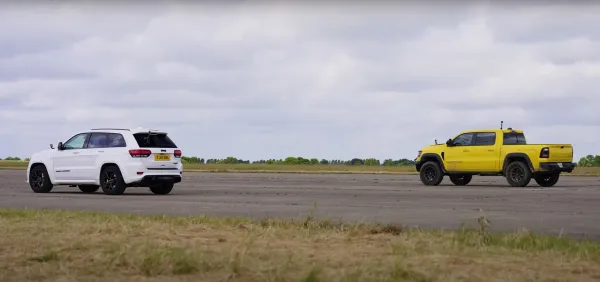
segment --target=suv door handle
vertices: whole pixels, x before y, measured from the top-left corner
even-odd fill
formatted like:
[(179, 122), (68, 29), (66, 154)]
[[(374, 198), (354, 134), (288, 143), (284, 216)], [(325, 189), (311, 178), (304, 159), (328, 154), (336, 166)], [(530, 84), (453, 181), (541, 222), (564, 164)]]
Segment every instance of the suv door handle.
[(73, 154), (79, 154), (79, 152), (73, 152)]
[(96, 152), (102, 153), (105, 151), (102, 150), (100, 150)]

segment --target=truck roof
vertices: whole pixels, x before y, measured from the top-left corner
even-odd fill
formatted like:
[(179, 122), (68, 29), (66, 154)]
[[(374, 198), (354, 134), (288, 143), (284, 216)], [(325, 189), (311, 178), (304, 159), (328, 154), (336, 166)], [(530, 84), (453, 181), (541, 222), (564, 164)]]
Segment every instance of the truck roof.
[(494, 132), (513, 133), (523, 133), (523, 130), (510, 128), (505, 128), (507, 129), (476, 129), (466, 130), (460, 133), (460, 134), (472, 132)]

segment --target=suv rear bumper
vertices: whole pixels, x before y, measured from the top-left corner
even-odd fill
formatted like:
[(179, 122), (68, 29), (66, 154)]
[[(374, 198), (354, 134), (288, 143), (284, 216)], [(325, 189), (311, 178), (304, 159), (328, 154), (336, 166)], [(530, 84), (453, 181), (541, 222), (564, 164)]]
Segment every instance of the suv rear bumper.
[(128, 184), (128, 186), (133, 187), (146, 187), (150, 186), (154, 184), (165, 183), (174, 182), (172, 183), (177, 183), (181, 182), (182, 178), (181, 175), (145, 175), (139, 180)]
[(569, 173), (573, 171), (577, 165), (577, 163), (567, 162), (548, 162), (544, 163), (540, 163), (540, 171), (561, 172), (565, 172)]

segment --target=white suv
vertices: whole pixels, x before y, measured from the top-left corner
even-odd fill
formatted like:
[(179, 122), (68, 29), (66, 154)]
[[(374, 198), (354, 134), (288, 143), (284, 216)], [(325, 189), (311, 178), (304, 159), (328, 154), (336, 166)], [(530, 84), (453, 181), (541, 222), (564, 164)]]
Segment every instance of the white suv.
[(31, 157), (27, 171), (27, 181), (34, 192), (39, 193), (47, 193), (51, 191), (54, 185), (68, 185), (72, 187), (78, 186), (83, 193), (94, 193), (101, 187), (104, 193), (110, 195), (122, 195), (127, 187), (149, 187), (153, 193), (162, 195), (170, 193), (175, 183), (181, 182), (183, 166), (181, 162), (182, 152), (167, 135), (167, 133), (143, 128), (125, 129), (100, 128), (78, 133), (64, 143), (59, 142), (55, 149), (51, 143), (50, 149), (36, 153)]

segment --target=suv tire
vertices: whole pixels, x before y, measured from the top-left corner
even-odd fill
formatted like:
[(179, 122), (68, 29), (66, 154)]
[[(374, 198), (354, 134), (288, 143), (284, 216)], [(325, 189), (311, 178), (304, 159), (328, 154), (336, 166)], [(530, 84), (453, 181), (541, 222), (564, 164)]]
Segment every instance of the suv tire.
[(524, 162), (520, 161), (513, 161), (507, 166), (505, 174), (508, 183), (513, 187), (524, 187), (528, 185), (531, 179), (532, 174), (528, 166)]
[(28, 180), (31, 189), (36, 193), (49, 193), (53, 189), (53, 185), (50, 181), (49, 175), (45, 166), (41, 164), (35, 164), (30, 170)]
[(118, 167), (113, 165), (104, 167), (101, 172), (100, 177), (100, 185), (104, 193), (108, 195), (119, 195), (123, 194), (126, 188), (126, 185), (124, 181), (121, 173)]
[(537, 184), (543, 187), (551, 187), (555, 185), (558, 181), (560, 177), (560, 173), (551, 173), (549, 174), (540, 174), (535, 176), (534, 178)]
[(96, 185), (78, 185), (78, 188), (84, 193), (95, 193), (98, 189), (99, 191), (100, 186)]
[(465, 174), (461, 174), (459, 175), (450, 175), (449, 177), (451, 182), (457, 186), (464, 186), (468, 184), (469, 184), (472, 179), (472, 175)]
[(163, 183), (151, 186), (150, 188), (151, 192), (157, 195), (164, 195), (169, 194), (172, 190), (174, 186), (174, 183), (170, 182), (171, 183)]
[(444, 175), (438, 163), (434, 161), (428, 161), (422, 165), (420, 171), (420, 178), (422, 183), (427, 186), (437, 186), (442, 182)]

